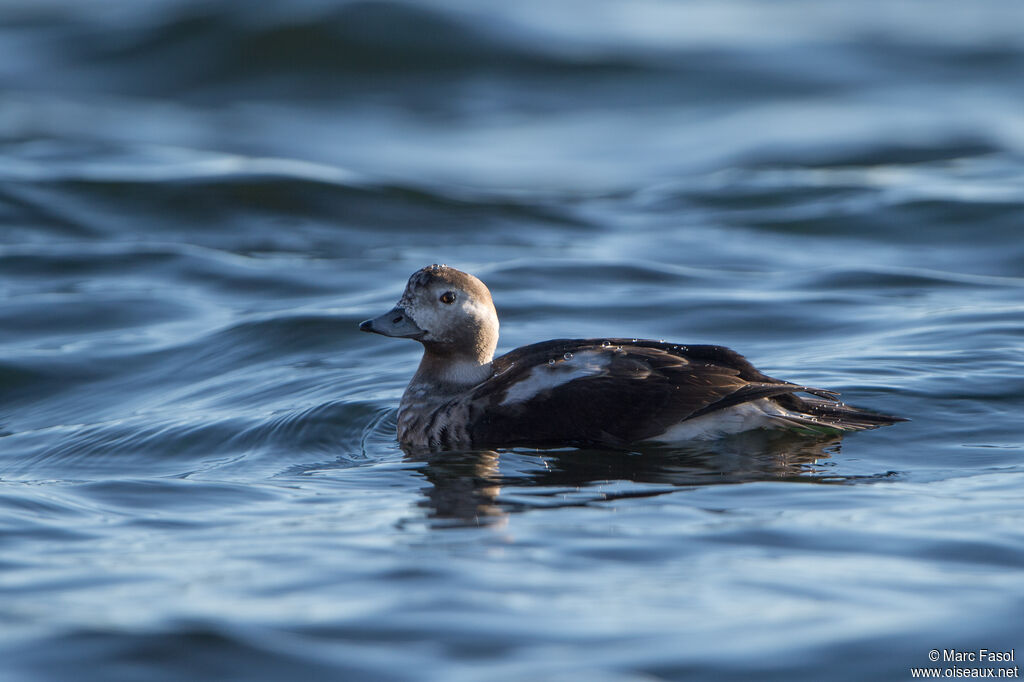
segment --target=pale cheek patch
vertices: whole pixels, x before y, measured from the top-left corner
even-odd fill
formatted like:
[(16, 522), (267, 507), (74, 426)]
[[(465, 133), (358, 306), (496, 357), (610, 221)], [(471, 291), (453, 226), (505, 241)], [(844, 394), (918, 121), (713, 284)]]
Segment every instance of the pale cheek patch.
[(555, 363), (535, 366), (524, 379), (510, 386), (501, 405), (525, 402), (544, 392), (578, 379), (605, 374), (611, 359), (603, 354), (595, 352), (582, 352), (568, 359), (563, 358), (552, 358)]
[(436, 334), (441, 327), (441, 320), (437, 310), (430, 306), (421, 306), (414, 302), (405, 306), (406, 312), (417, 326), (432, 336)]
[(468, 298), (464, 292), (459, 292), (456, 302), (452, 304), (445, 304), (438, 301), (424, 304), (413, 300), (405, 304), (406, 311), (416, 325), (427, 333), (429, 341), (450, 342), (454, 331), (471, 323), (475, 320), (490, 320), (489, 324), (497, 332), (498, 324), (495, 310)]

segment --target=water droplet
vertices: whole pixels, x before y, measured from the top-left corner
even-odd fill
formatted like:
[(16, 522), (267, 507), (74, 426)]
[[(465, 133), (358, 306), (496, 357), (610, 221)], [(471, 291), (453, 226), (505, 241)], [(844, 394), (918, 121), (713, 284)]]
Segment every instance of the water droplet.
[(617, 346), (615, 349), (615, 352), (623, 352), (623, 350), (621, 346)]
[(661, 343), (665, 343), (665, 339), (659, 339), (658, 342)]
[(573, 357), (573, 353), (569, 352), (565, 352), (567, 353), (564, 353), (563, 358), (566, 360), (571, 360)]
[(637, 343), (638, 339), (636, 338), (634, 338), (630, 341), (633, 343)]
[(547, 363), (550, 367), (551, 366), (555, 365), (556, 361), (552, 358), (553, 359), (549, 359)]
[(611, 343), (608, 341), (606, 340), (601, 343), (601, 347), (603, 348), (607, 348), (611, 347)]

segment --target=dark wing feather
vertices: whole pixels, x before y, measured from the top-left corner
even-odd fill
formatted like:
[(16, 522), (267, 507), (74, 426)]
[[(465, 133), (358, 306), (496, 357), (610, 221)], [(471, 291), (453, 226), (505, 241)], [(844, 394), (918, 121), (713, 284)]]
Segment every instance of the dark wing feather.
[[(522, 347), (495, 360), (493, 377), (477, 390), (486, 403), (470, 430), (475, 444), (551, 444), (618, 445), (650, 439), (681, 421), (756, 399), (790, 394), (800, 391), (831, 397), (832, 393), (776, 380), (758, 371), (738, 353), (719, 346), (681, 346), (662, 342), (619, 339), (561, 339)], [(552, 359), (558, 366), (567, 352), (577, 354), (596, 351), (608, 358), (603, 370), (590, 376), (578, 377), (537, 394), (525, 402), (502, 403), (508, 392), (538, 367), (544, 368)]]

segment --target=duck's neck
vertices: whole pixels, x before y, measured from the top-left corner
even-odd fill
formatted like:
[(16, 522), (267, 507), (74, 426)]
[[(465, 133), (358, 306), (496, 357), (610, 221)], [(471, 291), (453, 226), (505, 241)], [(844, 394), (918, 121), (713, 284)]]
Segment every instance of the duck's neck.
[(438, 351), (425, 344), (424, 354), (409, 387), (429, 387), (431, 391), (443, 394), (462, 392), (482, 382), (491, 375), (493, 351), (470, 354), (451, 354)]

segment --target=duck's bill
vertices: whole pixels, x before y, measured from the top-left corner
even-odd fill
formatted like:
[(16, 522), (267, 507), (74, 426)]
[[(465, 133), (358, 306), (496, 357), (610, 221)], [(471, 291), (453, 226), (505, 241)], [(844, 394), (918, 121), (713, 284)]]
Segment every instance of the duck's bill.
[(370, 332), (392, 337), (409, 338), (418, 338), (424, 334), (424, 330), (420, 329), (402, 307), (398, 306), (383, 315), (362, 322), (359, 326), (360, 331)]

